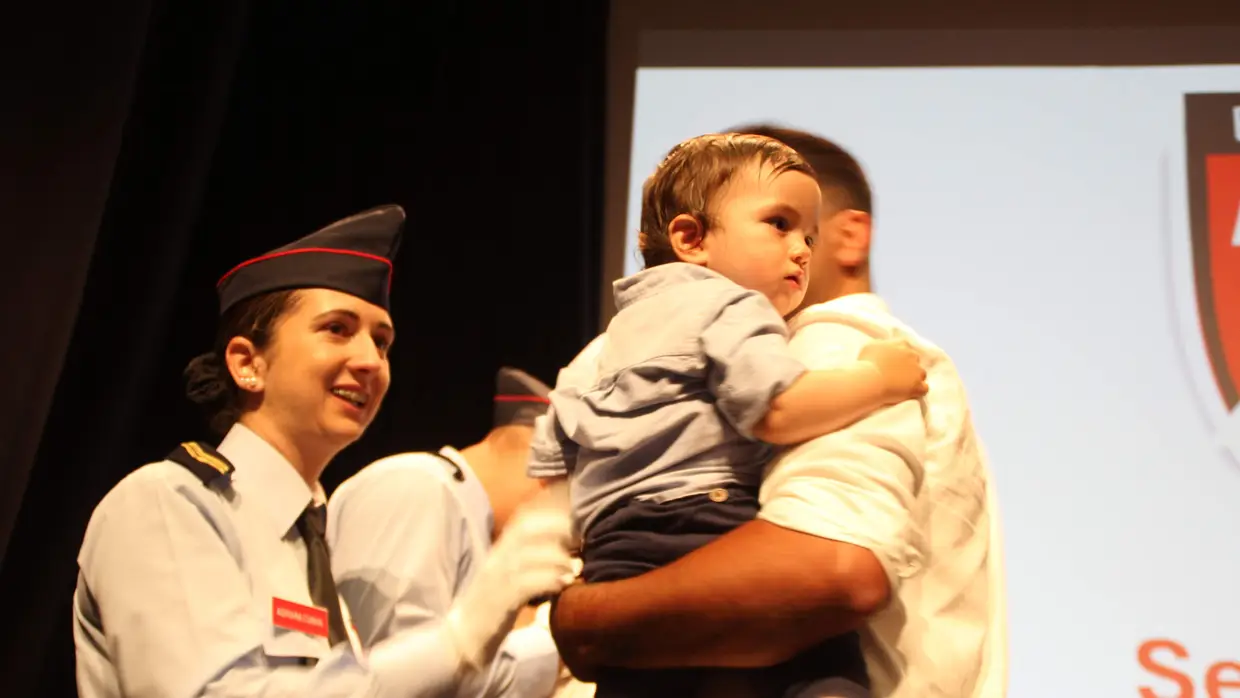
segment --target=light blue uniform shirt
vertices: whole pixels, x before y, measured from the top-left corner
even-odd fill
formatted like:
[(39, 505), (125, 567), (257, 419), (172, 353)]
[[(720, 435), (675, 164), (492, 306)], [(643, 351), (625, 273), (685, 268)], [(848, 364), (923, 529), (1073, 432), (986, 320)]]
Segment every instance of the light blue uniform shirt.
[(295, 697), (442, 696), (452, 685), (461, 662), (437, 632), (405, 633), (359, 657), (348, 642), (329, 647), (327, 638), (279, 627), (273, 622), (273, 599), (311, 606), (307, 573), (307, 551), (295, 525), (304, 508), (323, 493), (313, 491), (278, 451), (246, 427), (237, 424), (217, 449), (236, 468), (228, 482), (210, 487), (183, 466), (167, 460), (138, 468), (109, 492), (93, 512), (79, 555), (79, 578), (73, 602), (78, 691), (81, 698)]
[[(353, 615), (362, 645), (369, 648), (405, 630), (433, 627), (443, 622), (456, 596), (470, 583), (490, 550), (494, 524), (490, 500), (466, 460), (454, 449), (445, 447), (438, 454), (406, 453), (384, 458), (366, 467), (338, 487), (330, 499), (327, 537), (332, 550), (333, 576)], [(509, 632), (488, 670), (463, 677), (454, 694), (463, 698), (549, 698), (555, 687), (559, 672), (559, 656), (548, 628), (530, 626)]]
[(551, 408), (537, 423), (528, 475), (536, 477), (570, 476), (570, 491), (579, 535), (585, 533), (598, 514), (617, 502), (633, 498), (659, 502), (706, 492), (730, 484), (758, 488), (763, 466), (773, 453), (771, 447), (754, 439), (751, 431), (769, 409), (769, 403), (807, 370), (788, 351), (786, 324), (764, 294), (744, 288), (716, 272), (683, 262), (656, 266), (614, 283), (617, 311), (602, 340), (596, 340), (560, 376), (550, 396)]

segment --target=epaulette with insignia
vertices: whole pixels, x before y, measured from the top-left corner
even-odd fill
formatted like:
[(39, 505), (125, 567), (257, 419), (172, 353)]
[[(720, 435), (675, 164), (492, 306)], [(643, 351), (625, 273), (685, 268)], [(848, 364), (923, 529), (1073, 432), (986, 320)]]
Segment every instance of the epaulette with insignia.
[(185, 467), (209, 487), (219, 479), (228, 477), (236, 468), (221, 454), (209, 445), (201, 442), (184, 442), (166, 458)]
[(455, 462), (439, 453), (427, 452), (431, 455), (439, 459), (448, 466), (452, 474), (453, 479), (460, 482), (465, 481), (465, 476), (463, 471)]

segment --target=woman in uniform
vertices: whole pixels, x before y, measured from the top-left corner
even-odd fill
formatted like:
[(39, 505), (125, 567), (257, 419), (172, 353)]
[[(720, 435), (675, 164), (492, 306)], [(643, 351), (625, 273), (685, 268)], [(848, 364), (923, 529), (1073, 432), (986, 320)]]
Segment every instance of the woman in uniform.
[(324, 533), (325, 499), (318, 477), (335, 455), (362, 435), (378, 411), (390, 383), (388, 357), (395, 335), (388, 309), (392, 264), (406, 216), (399, 206), (383, 206), (346, 218), (291, 244), (237, 265), (217, 284), (221, 313), (215, 350), (193, 360), (186, 371), (189, 397), (204, 407), (214, 428), (225, 436), (216, 448), (201, 442), (183, 443), (163, 461), (139, 467), (111, 490), (93, 512), (79, 555), (80, 570), (74, 601), (78, 688), (82, 698), (216, 696), (430, 696), (450, 693), (463, 676), (489, 662), (513, 612), (534, 597), (556, 592), (571, 579), (568, 514), (547, 504), (530, 506), (499, 542), (486, 566), (442, 622), (394, 635), (363, 653), (334, 585)]

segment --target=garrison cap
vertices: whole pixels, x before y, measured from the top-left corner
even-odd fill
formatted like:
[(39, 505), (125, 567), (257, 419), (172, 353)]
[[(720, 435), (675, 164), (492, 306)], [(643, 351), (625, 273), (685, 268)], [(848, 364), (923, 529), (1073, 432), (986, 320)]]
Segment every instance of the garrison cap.
[(398, 248), (406, 216), (403, 208), (397, 205), (383, 205), (342, 219), (296, 241), (239, 264), (222, 277), (217, 284), (221, 315), (241, 300), (272, 291), (308, 288), (328, 288), (346, 293), (388, 310), (393, 260)]
[(515, 368), (503, 367), (497, 373), (493, 420), (493, 427), (512, 425), (533, 426), (535, 419), (546, 412), (550, 403), (549, 398), (550, 389), (547, 385), (525, 372)]

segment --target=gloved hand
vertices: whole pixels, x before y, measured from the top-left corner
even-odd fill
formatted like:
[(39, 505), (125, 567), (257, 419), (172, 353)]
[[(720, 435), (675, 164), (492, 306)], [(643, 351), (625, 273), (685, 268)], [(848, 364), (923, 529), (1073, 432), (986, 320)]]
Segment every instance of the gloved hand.
[(572, 523), (565, 499), (550, 493), (525, 505), (514, 514), (471, 583), (454, 602), (446, 618), (446, 628), (465, 664), (477, 670), (490, 663), (503, 640), (513, 626), (520, 611), (531, 599), (557, 593), (574, 580), (573, 558), (570, 553)]

